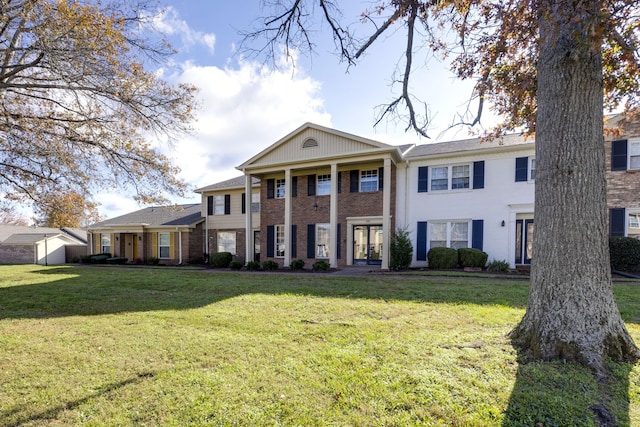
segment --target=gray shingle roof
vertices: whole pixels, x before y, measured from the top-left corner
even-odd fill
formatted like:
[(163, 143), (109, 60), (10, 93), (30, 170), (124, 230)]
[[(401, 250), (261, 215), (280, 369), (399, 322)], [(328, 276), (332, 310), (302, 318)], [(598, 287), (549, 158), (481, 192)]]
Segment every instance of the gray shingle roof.
[(145, 208), (134, 212), (123, 215), (97, 223), (88, 228), (92, 229), (122, 225), (139, 225), (143, 224), (147, 226), (189, 226), (193, 225), (205, 219), (201, 215), (201, 204), (184, 204), (186, 205), (164, 206), (158, 206)]
[(17, 234), (24, 235), (29, 235), (44, 236), (44, 234), (51, 236), (58, 234), (62, 234), (79, 241), (77, 242), (87, 244), (87, 234), (85, 230), (70, 228), (31, 227), (14, 225), (10, 224), (0, 224), (0, 242), (5, 242), (10, 237)]
[(508, 147), (521, 146), (534, 143), (534, 138), (530, 137), (526, 138), (519, 134), (511, 134), (492, 140), (487, 140), (483, 141), (481, 138), (477, 138), (436, 143), (430, 143), (416, 146), (405, 154), (405, 158), (409, 159), (428, 156), (433, 156), (460, 153), (476, 150), (491, 149), (496, 149), (502, 147)]
[[(195, 190), (195, 192), (200, 193), (208, 191), (220, 190), (238, 188), (245, 188), (245, 177), (246, 176), (242, 175), (237, 177), (224, 181), (200, 188)], [(260, 179), (253, 177), (252, 180), (252, 185), (255, 186), (260, 184)]]

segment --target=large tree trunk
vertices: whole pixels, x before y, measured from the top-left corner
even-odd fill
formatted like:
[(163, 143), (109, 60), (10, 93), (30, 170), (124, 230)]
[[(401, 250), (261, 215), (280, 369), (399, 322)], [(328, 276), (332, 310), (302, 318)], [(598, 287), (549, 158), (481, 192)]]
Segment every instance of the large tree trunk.
[(610, 357), (616, 360), (635, 360), (638, 356), (638, 351), (623, 323), (613, 296), (609, 261), (606, 198), (605, 158), (603, 128), (603, 93), (601, 44), (593, 40), (601, 5), (599, 1), (542, 0), (538, 3), (541, 41), (538, 65), (536, 141), (535, 230), (531, 286), (527, 310), (523, 319), (511, 334), (514, 342), (535, 358), (576, 360), (598, 370), (602, 368), (605, 358)]

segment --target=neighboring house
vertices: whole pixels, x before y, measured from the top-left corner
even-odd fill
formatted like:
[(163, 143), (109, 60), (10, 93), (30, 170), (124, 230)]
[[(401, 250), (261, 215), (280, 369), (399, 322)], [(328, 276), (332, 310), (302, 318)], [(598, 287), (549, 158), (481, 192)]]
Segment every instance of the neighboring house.
[(491, 141), (486, 141), (479, 138), (465, 140), (419, 145), (408, 151), (404, 157), (407, 166), (399, 176), (398, 197), (398, 226), (408, 229), (414, 248), (414, 267), (427, 266), (427, 251), (434, 247), (472, 247), (488, 252), (490, 259), (505, 260), (511, 265), (530, 264), (532, 257), (532, 242), (534, 226), (534, 204), (535, 152), (533, 137), (528, 139), (518, 135), (510, 135)]
[[(388, 267), (389, 241), (395, 227), (396, 193), (396, 172), (402, 161), (401, 148), (313, 124), (307, 123), (236, 168), (245, 173), (245, 192), (253, 201), (253, 178), (260, 178), (260, 260), (273, 260), (287, 268), (293, 259), (303, 259), (308, 267), (320, 259), (334, 267), (359, 264), (380, 265), (383, 269)], [(253, 229), (252, 216), (245, 215), (247, 234), (246, 259), (254, 259)]]
[(115, 257), (125, 257), (130, 261), (157, 258), (162, 262), (168, 264), (182, 264), (189, 261), (202, 258), (205, 251), (203, 234), (205, 218), (201, 217), (201, 204), (188, 204), (185, 205), (150, 207), (101, 222), (88, 227), (90, 252), (93, 254), (108, 253)]
[(609, 221), (611, 236), (626, 236), (640, 239), (640, 121), (630, 122), (625, 122), (621, 115), (613, 118), (610, 124), (619, 126), (622, 132), (613, 136), (605, 136), (607, 183), (607, 202), (610, 214)]
[(85, 231), (78, 229), (16, 226), (5, 224), (0, 224), (0, 263), (7, 264), (35, 264), (48, 265), (63, 264), (71, 260), (73, 254), (78, 256), (87, 253), (87, 237)]
[(247, 260), (260, 261), (260, 180), (254, 177), (252, 183), (251, 199), (249, 204), (246, 195), (246, 179), (243, 175), (229, 180), (195, 190), (202, 195), (201, 215), (205, 219), (206, 253), (228, 252), (244, 261), (247, 254), (246, 212), (252, 212), (251, 229), (252, 248), (250, 252), (253, 257)]

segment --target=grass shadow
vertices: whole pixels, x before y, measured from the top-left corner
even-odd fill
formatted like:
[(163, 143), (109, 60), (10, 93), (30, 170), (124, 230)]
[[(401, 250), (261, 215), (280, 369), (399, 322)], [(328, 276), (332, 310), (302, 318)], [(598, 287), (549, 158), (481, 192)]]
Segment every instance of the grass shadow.
[[(108, 384), (100, 388), (100, 391), (86, 396), (82, 398), (59, 405), (46, 410), (39, 413), (33, 414), (16, 419), (6, 424), (1, 424), (5, 427), (18, 427), (24, 425), (30, 425), (39, 422), (44, 422), (48, 420), (56, 419), (59, 414), (65, 411), (72, 410), (79, 407), (90, 400), (110, 393), (119, 389), (142, 381), (148, 378), (152, 378), (156, 374), (149, 372), (138, 374), (134, 377), (115, 383)], [(2, 414), (2, 419), (9, 420), (14, 415), (23, 411), (23, 409), (18, 407), (8, 411)]]
[(245, 273), (220, 273), (204, 270), (156, 269), (132, 269), (85, 267), (56, 267), (35, 270), (30, 273), (34, 278), (32, 284), (0, 285), (0, 318), (39, 318), (106, 314), (160, 310), (181, 310), (202, 307), (216, 302), (246, 294), (292, 294), (334, 298), (358, 298), (382, 300), (400, 300), (439, 303), (470, 303), (524, 308), (527, 298), (528, 284), (521, 281), (509, 282), (481, 280), (473, 280), (457, 277), (391, 277), (380, 275), (357, 277), (343, 277), (330, 274), (315, 275), (311, 274)]
[(609, 374), (607, 378), (598, 378), (590, 369), (575, 363), (560, 361), (547, 362), (531, 361), (520, 358), (515, 382), (503, 420), (502, 427), (531, 426), (590, 426), (609, 427), (630, 425), (629, 406), (629, 395), (630, 375), (634, 365), (629, 363), (608, 363)]

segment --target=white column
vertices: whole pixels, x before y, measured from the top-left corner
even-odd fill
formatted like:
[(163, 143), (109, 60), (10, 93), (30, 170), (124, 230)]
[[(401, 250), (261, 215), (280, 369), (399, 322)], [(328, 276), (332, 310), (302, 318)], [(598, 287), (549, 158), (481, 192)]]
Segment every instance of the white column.
[(289, 267), (291, 263), (292, 235), (291, 237), (292, 214), (292, 210), (291, 206), (292, 202), (291, 169), (285, 169), (285, 210), (284, 225), (285, 247), (283, 267)]
[(178, 232), (179, 244), (179, 264), (182, 265), (183, 263), (183, 256), (182, 237), (182, 231), (180, 231)]
[(250, 174), (246, 174), (245, 177), (245, 262), (253, 261), (253, 241), (252, 218), (252, 178)]
[(329, 248), (330, 256), (329, 261), (332, 268), (337, 268), (337, 258), (338, 238), (337, 234), (338, 216), (338, 184), (337, 180), (338, 176), (337, 167), (337, 163), (331, 163), (331, 181), (330, 204), (330, 229)]
[(392, 235), (391, 224), (391, 177), (391, 161), (389, 157), (384, 160), (383, 195), (383, 252), (381, 268), (383, 270), (389, 270), (390, 246), (390, 240)]

